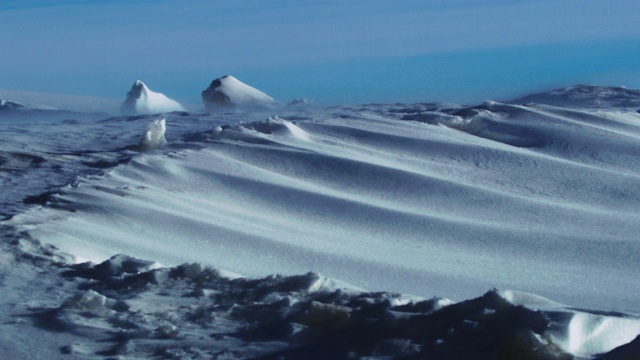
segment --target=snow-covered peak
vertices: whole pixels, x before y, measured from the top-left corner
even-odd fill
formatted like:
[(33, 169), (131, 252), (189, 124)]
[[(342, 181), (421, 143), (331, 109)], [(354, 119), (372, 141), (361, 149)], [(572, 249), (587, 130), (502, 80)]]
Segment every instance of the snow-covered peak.
[(210, 86), (202, 92), (202, 99), (206, 106), (222, 106), (245, 105), (272, 105), (277, 103), (274, 99), (265, 93), (257, 89), (242, 82), (231, 75), (227, 75), (213, 80)]
[(163, 94), (152, 91), (141, 81), (137, 80), (133, 85), (127, 95), (127, 99), (121, 104), (121, 113), (126, 114), (152, 114), (176, 111), (187, 111), (176, 101), (169, 98)]

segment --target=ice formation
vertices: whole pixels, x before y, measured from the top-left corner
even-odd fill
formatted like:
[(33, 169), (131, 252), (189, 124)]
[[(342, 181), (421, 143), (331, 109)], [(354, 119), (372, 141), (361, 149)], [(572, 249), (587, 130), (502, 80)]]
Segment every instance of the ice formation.
[(138, 80), (133, 85), (131, 89), (127, 94), (127, 98), (122, 104), (120, 110), (122, 114), (153, 114), (177, 111), (186, 111), (178, 102), (169, 98), (163, 94), (151, 91), (142, 81)]
[(142, 149), (148, 149), (155, 148), (162, 145), (166, 143), (166, 140), (164, 136), (166, 129), (166, 119), (156, 119), (149, 124), (145, 133), (141, 139), (138, 146)]
[(210, 86), (202, 92), (202, 97), (203, 101), (207, 107), (242, 105), (269, 105), (276, 104), (275, 100), (263, 92), (240, 81), (231, 75), (227, 75), (213, 80)]

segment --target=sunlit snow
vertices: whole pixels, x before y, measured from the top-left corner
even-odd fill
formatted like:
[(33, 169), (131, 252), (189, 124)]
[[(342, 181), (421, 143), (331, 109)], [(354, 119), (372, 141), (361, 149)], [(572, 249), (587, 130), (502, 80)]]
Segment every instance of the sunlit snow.
[[(29, 123), (12, 111), (0, 114), (0, 130), (7, 136), (0, 154), (0, 178), (3, 182), (2, 209), (5, 253), (23, 254), (14, 259), (1, 258), (5, 271), (12, 266), (26, 269), (5, 279), (16, 295), (25, 291), (20, 283), (36, 281), (36, 263), (48, 264), (47, 276), (40, 279), (58, 295), (38, 290), (39, 303), (22, 304), (23, 311), (67, 329), (91, 329), (85, 334), (50, 341), (65, 345), (65, 353), (84, 355), (106, 350), (96, 340), (106, 331), (122, 333), (114, 342), (123, 354), (149, 355), (158, 341), (175, 350), (186, 347), (207, 353), (253, 345), (251, 356), (274, 354), (296, 359), (295, 340), (307, 344), (337, 331), (345, 336), (346, 353), (359, 351), (360, 356), (436, 356), (463, 358), (475, 339), (501, 354), (516, 349), (541, 349), (547, 358), (591, 357), (630, 343), (640, 334), (638, 269), (640, 220), (636, 207), (640, 200), (640, 92), (627, 89), (577, 86), (508, 102), (487, 101), (477, 106), (446, 104), (377, 104), (323, 108), (315, 105), (254, 107), (207, 114), (160, 111), (152, 97), (147, 98), (152, 114), (91, 119), (47, 118), (39, 107), (31, 110)], [(352, 332), (370, 321), (379, 321), (380, 334), (369, 328), (372, 344), (349, 343)], [(214, 342), (197, 342), (203, 332), (219, 332)], [(12, 296), (3, 306), (13, 315), (9, 301), (21, 302)], [(432, 332), (410, 332), (423, 326), (431, 326)], [(266, 331), (276, 318), (279, 332)], [(385, 337), (388, 325), (399, 338)], [(62, 273), (70, 280), (55, 286)], [(235, 282), (226, 275), (249, 276)]]

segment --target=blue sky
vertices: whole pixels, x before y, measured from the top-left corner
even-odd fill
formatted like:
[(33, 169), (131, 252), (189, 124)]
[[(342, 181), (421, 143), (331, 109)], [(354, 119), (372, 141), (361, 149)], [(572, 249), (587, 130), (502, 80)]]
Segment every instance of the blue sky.
[(299, 98), (308, 98), (325, 104), (375, 102), (444, 101), (474, 103), (487, 99), (503, 100), (535, 91), (579, 83), (589, 83), (640, 88), (640, 28), (637, 17), (640, 12), (638, 0), (492, 0), (380, 1), (228, 0), (93, 1), (65, 0), (5, 1), (0, 4), (0, 88), (102, 96), (123, 98), (135, 79), (142, 79), (152, 89), (184, 102), (198, 102), (200, 93), (216, 77), (231, 74), (284, 102)]

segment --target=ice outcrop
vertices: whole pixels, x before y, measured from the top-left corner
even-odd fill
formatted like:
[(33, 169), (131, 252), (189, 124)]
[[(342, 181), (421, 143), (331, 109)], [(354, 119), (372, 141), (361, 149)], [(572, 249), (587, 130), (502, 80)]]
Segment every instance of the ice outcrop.
[(203, 101), (207, 107), (212, 107), (242, 105), (247, 105), (251, 106), (260, 105), (272, 105), (277, 103), (273, 98), (261, 91), (240, 81), (231, 75), (227, 75), (213, 80), (210, 86), (202, 92), (202, 97)]
[(45, 105), (33, 104), (28, 104), (10, 100), (0, 99), (0, 111), (10, 111), (21, 110), (19, 111), (35, 110), (46, 111), (57, 110), (56, 108)]
[(186, 111), (178, 102), (169, 98), (163, 94), (151, 91), (142, 81), (138, 80), (133, 85), (131, 89), (127, 94), (127, 98), (122, 104), (120, 110), (122, 114), (153, 114), (177, 111)]
[(145, 133), (141, 139), (139, 143), (139, 147), (143, 150), (154, 148), (164, 145), (167, 142), (164, 135), (166, 131), (166, 119), (156, 119), (149, 124)]

